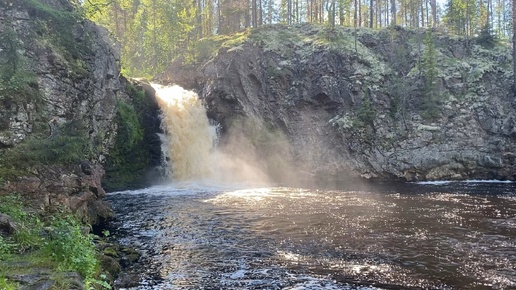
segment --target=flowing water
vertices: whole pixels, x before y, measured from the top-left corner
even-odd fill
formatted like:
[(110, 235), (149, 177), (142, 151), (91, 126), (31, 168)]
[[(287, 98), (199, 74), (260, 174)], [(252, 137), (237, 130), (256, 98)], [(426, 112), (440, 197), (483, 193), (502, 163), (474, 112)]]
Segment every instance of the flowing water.
[(264, 188), (228, 190), (190, 186), (186, 188), (162, 187), (113, 194), (109, 197), (118, 215), (116, 236), (122, 244), (130, 245), (142, 251), (143, 257), (136, 270), (141, 272), (142, 285), (134, 289), (367, 289), (375, 286), (382, 289), (422, 288), (429, 289), (516, 289), (516, 186), (512, 184), (492, 184), (459, 183), (439, 186), (412, 184), (365, 188), (358, 190), (323, 190), (288, 188)]
[[(175, 124), (175, 130), (168, 129), (168, 138), (180, 138), (165, 144), (180, 143), (168, 151), (175, 183), (136, 191), (111, 193), (108, 197), (117, 215), (112, 236), (122, 244), (136, 248), (143, 254), (141, 260), (125, 272), (137, 274), (140, 284), (130, 289), (516, 289), (516, 183), (383, 184), (347, 184), (335, 189), (298, 188), (236, 185), (235, 180), (227, 183), (226, 169), (216, 166), (225, 163), (214, 157), (215, 150), (206, 144), (213, 143), (213, 130), (208, 129), (209, 123), (204, 119), (196, 132), (188, 141), (182, 141), (181, 124)], [(198, 152), (198, 133), (208, 134), (201, 138), (206, 152)], [(163, 114), (176, 114), (177, 107), (167, 105)], [(163, 122), (192, 122), (170, 116)], [(246, 175), (238, 176), (237, 181), (246, 181)], [(245, 172), (251, 173), (252, 166), (247, 165)]]

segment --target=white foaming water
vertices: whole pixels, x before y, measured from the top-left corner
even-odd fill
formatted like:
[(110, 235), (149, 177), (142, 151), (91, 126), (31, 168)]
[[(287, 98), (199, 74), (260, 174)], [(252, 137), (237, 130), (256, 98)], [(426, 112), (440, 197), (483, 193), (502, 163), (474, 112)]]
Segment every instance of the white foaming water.
[(206, 111), (198, 95), (193, 92), (185, 90), (177, 85), (169, 87), (153, 84), (162, 112), (162, 128), (165, 134), (161, 135), (163, 159), (167, 165), (166, 176), (175, 184), (183, 184), (190, 181), (189, 185), (206, 184), (217, 187), (237, 184), (262, 185), (268, 183), (268, 178), (260, 169), (237, 157), (226, 154), (216, 148), (218, 126), (210, 123)]
[(427, 185), (444, 185), (452, 183), (513, 183), (513, 181), (503, 180), (465, 180), (461, 181), (427, 181), (415, 182), (416, 184)]
[(210, 151), (213, 147), (216, 137), (216, 129), (210, 125), (203, 105), (196, 94), (177, 86), (166, 87), (153, 84), (162, 112), (162, 128), (166, 134), (166, 139), (162, 135), (163, 154), (170, 159), (171, 177), (174, 181), (201, 180), (209, 176), (212, 167), (210, 163)]

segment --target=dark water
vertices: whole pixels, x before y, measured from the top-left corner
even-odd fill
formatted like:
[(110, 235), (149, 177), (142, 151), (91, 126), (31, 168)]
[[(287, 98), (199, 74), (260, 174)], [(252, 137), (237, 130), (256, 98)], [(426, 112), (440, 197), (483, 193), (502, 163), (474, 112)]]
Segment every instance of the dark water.
[(139, 274), (142, 284), (134, 289), (516, 289), (516, 185), (492, 183), (453, 183), (441, 185), (401, 184), (387, 186), (364, 186), (349, 190), (322, 190), (287, 188), (268, 188), (233, 190), (210, 189), (198, 186), (153, 188), (146, 190), (111, 194), (109, 198), (118, 216), (113, 235), (120, 243), (138, 248), (144, 254), (139, 265), (127, 271)]

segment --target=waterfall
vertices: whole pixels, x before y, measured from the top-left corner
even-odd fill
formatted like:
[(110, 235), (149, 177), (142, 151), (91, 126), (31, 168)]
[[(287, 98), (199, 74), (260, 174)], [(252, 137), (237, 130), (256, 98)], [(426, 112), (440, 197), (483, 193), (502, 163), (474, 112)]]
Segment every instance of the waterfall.
[(206, 115), (206, 111), (199, 97), (193, 92), (185, 90), (179, 86), (164, 86), (153, 84), (160, 107), (162, 111), (162, 122), (161, 126), (166, 135), (162, 137), (162, 153), (169, 160), (168, 165), (168, 174), (171, 179), (176, 182), (198, 180), (202, 180), (211, 177), (213, 168), (211, 155), (216, 139), (216, 127), (211, 125)]
[(191, 181), (223, 185), (235, 184), (260, 185), (268, 184), (269, 180), (267, 176), (254, 159), (255, 154), (253, 146), (247, 146), (242, 138), (228, 138), (234, 142), (226, 142), (225, 148), (215, 148), (217, 141), (217, 127), (211, 124), (207, 117), (205, 109), (197, 94), (186, 90), (176, 85), (170, 87), (153, 84), (162, 113), (161, 118), (161, 126), (165, 134), (161, 136), (162, 144), (162, 152), (167, 164), (165, 174), (172, 182), (187, 182)]

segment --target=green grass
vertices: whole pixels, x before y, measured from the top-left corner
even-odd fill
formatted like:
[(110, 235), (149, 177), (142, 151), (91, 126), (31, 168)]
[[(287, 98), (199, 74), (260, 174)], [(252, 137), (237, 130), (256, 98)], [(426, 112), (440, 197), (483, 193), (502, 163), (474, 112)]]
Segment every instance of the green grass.
[[(83, 278), (87, 289), (110, 289), (109, 285), (101, 279), (100, 266), (97, 251), (93, 242), (93, 235), (84, 233), (82, 224), (72, 215), (68, 213), (55, 213), (51, 216), (41, 216), (35, 213), (28, 212), (25, 208), (22, 198), (14, 194), (0, 197), (0, 212), (11, 217), (16, 226), (14, 234), (6, 238), (0, 236), (0, 274), (0, 289), (17, 289), (17, 284), (6, 278), (10, 275), (24, 273), (29, 273), (36, 268), (50, 269), (52, 273), (51, 279), (55, 279), (57, 285), (63, 285), (67, 283), (60, 278), (58, 273), (69, 272), (78, 272)], [(5, 266), (7, 265), (20, 265), (18, 266)]]

